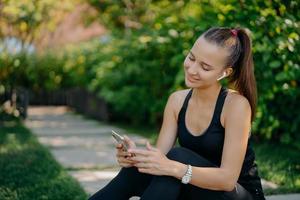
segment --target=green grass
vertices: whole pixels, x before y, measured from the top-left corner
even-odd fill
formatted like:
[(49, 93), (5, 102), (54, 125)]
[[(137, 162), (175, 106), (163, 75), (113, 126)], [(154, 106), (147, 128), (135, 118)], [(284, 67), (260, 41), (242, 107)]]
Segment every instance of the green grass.
[(254, 149), (256, 154), (256, 158), (259, 170), (261, 177), (274, 183), (278, 184), (280, 187), (274, 190), (265, 190), (266, 194), (276, 194), (300, 192), (300, 161), (299, 156), (300, 151), (287, 145), (278, 144), (274, 144), (266, 142), (262, 144), (254, 144)]
[(39, 144), (35, 136), (32, 135), (30, 131), (23, 126), (21, 122), (15, 119), (10, 119), (7, 121), (0, 120), (0, 200), (33, 200), (56, 200), (60, 199), (69, 200), (75, 200), (88, 199), (86, 194), (77, 181), (67, 174), (66, 170), (62, 168), (62, 166), (57, 163), (49, 152), (48, 149)]
[[(258, 165), (259, 174), (261, 178), (279, 185), (278, 189), (268, 189), (264, 190), (265, 195), (275, 194), (296, 193), (300, 193), (300, 158), (299, 160), (300, 151), (287, 145), (275, 144), (265, 142), (263, 143), (253, 143), (253, 147), (256, 155), (256, 161)], [(141, 126), (137, 127), (133, 127), (127, 124), (121, 123), (113, 123), (112, 125), (125, 129), (126, 132), (131, 133), (135, 133), (148, 138), (153, 145), (158, 137), (159, 130), (155, 130), (150, 128), (145, 128)]]

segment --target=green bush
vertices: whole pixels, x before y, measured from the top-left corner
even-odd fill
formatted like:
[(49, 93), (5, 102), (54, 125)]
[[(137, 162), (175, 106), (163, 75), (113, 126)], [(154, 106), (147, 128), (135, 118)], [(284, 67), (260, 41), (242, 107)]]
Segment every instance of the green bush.
[(95, 76), (91, 81), (89, 89), (95, 92), (98, 92), (100, 96), (104, 97), (112, 106), (112, 110), (119, 120), (129, 121), (135, 124), (142, 123), (155, 124), (159, 123), (166, 99), (171, 92), (175, 82), (175, 78), (179, 70), (178, 61), (183, 59), (182, 49), (174, 49), (173, 46), (175, 39), (159, 36), (154, 31), (152, 35), (133, 34), (126, 40), (115, 39), (105, 48), (110, 48), (106, 55), (106, 59), (94, 66)]
[[(67, 88), (80, 85), (102, 97), (107, 101), (112, 119), (124, 121), (129, 123), (156, 126), (160, 126), (164, 107), (168, 96), (174, 91), (185, 88), (184, 81), (183, 64), (184, 58), (198, 36), (212, 26), (245, 27), (250, 30), (253, 41), (253, 49), (255, 65), (255, 70), (258, 86), (258, 100), (257, 117), (252, 128), (254, 135), (262, 139), (271, 140), (295, 146), (300, 149), (300, 137), (298, 133), (300, 126), (300, 108), (297, 104), (300, 95), (299, 86), (300, 73), (299, 66), (300, 55), (296, 52), (299, 48), (299, 21), (300, 13), (298, 1), (239, 1), (235, 0), (227, 1), (177, 1), (163, 0), (159, 1), (133, 2), (134, 9), (130, 10), (123, 2), (102, 1), (100, 6), (99, 1), (89, 0), (92, 5), (99, 10), (99, 19), (111, 29), (110, 39), (105, 42), (95, 40), (79, 45), (71, 45), (64, 49), (39, 56), (34, 56), (23, 63), (6, 57), (0, 57), (0, 78), (9, 77), (7, 82), (12, 83), (18, 73), (22, 74), (19, 85), (26, 84), (32, 88), (50, 89)], [(126, 24), (126, 18), (138, 25), (131, 27)], [(14, 67), (17, 63), (18, 67)]]
[[(299, 64), (300, 56), (296, 51), (299, 47), (299, 2), (295, 1), (284, 2), (278, 1), (252, 1), (248, 2), (240, 1), (189, 1), (173, 4), (167, 1), (156, 1), (150, 4), (148, 14), (153, 10), (158, 11), (152, 19), (145, 22), (145, 16), (139, 14), (135, 17), (143, 23), (143, 28), (138, 30), (132, 29), (129, 35), (127, 29), (121, 29), (119, 23), (114, 27), (121, 32), (110, 45), (114, 50), (107, 54), (108, 60), (100, 63), (96, 71), (100, 71), (90, 85), (97, 85), (103, 90), (100, 94), (113, 104), (113, 109), (117, 110), (119, 118), (130, 119), (136, 123), (153, 124), (159, 121), (168, 95), (173, 91), (184, 87), (182, 67), (183, 61), (187, 49), (191, 48), (194, 41), (202, 32), (213, 26), (245, 27), (251, 30), (251, 36), (253, 40), (253, 48), (255, 64), (255, 72), (258, 84), (258, 93), (259, 97), (257, 117), (252, 129), (255, 134), (263, 138), (300, 147), (300, 138), (298, 133), (300, 123), (299, 108), (297, 101), (300, 92), (298, 88), (300, 75)], [(127, 15), (132, 18), (132, 14), (122, 10), (123, 4), (118, 7), (114, 5), (112, 10), (108, 9), (112, 6), (108, 3), (102, 9), (107, 15), (111, 12), (122, 15)], [(145, 13), (145, 6), (141, 5), (140, 9)]]

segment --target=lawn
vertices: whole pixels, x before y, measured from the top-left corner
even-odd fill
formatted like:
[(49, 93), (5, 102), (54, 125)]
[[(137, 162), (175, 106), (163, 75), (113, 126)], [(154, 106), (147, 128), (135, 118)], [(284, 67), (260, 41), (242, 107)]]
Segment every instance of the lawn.
[(25, 128), (19, 120), (9, 117), (1, 115), (0, 118), (0, 200), (33, 200), (57, 200), (61, 199), (66, 200), (76, 200), (87, 199), (87, 195), (76, 180), (71, 177), (60, 164), (58, 164), (49, 152), (48, 149), (39, 144), (36, 138), (29, 130)]
[(300, 151), (287, 145), (271, 144), (273, 143), (265, 142), (261, 144), (254, 143), (254, 150), (256, 154), (256, 158), (261, 176), (263, 178), (279, 185), (280, 187), (274, 190), (265, 190), (266, 194), (292, 193), (300, 193), (300, 164), (299, 153)]

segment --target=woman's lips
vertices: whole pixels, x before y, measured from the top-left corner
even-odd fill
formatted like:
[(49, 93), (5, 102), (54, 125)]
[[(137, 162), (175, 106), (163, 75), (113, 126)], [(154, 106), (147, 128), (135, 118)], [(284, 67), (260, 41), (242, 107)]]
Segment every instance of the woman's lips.
[(187, 76), (187, 79), (191, 82), (195, 82), (200, 81), (195, 79), (194, 79), (189, 76)]

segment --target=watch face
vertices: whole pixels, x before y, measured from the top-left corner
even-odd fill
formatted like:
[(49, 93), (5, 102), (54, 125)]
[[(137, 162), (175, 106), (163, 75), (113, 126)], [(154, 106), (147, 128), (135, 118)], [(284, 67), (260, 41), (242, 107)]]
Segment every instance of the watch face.
[(190, 177), (186, 176), (184, 177), (183, 178), (183, 182), (186, 183), (190, 181)]

